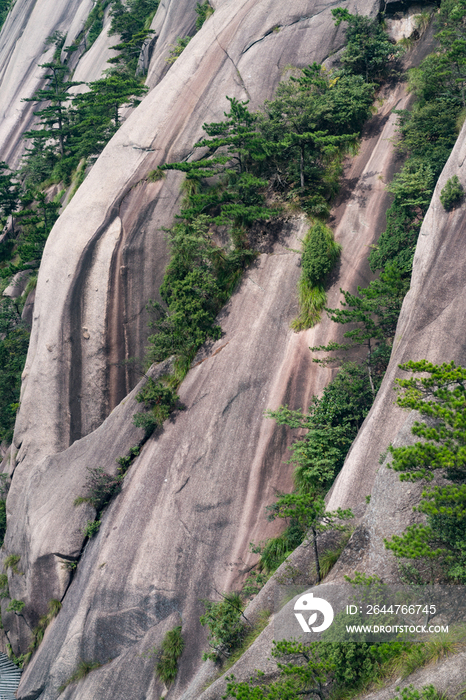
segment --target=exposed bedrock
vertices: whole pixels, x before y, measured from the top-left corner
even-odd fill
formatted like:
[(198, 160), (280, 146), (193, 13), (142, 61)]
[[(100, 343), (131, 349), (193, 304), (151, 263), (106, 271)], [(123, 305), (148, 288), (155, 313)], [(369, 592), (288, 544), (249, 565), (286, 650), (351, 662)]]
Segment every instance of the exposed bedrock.
[[(290, 435), (262, 416), (265, 409), (283, 404), (306, 407), (312, 394), (321, 392), (332, 372), (312, 364), (308, 346), (341, 339), (341, 329), (324, 318), (318, 327), (296, 335), (288, 327), (297, 310), (296, 283), (300, 273), (299, 256), (294, 252), (307, 227), (303, 219), (284, 222), (271, 251), (260, 256), (219, 318), (224, 337), (201, 351), (179, 392), (186, 408), (166, 423), (162, 432), (150, 439), (128, 473), (123, 490), (105, 516), (98, 536), (86, 546), (78, 571), (65, 596), (62, 609), (24, 675), (18, 698), (57, 698), (57, 687), (72, 674), (79, 660), (115, 661), (93, 672), (78, 686), (69, 686), (63, 697), (95, 698), (160, 697), (161, 688), (153, 678), (153, 661), (140, 655), (160, 642), (166, 630), (182, 621), (187, 643), (178, 679), (169, 696), (179, 698), (198, 668), (205, 632), (197, 622), (202, 611), (201, 599), (236, 586), (257, 557), (248, 553), (248, 544), (275, 534), (278, 525), (267, 523), (264, 510), (277, 492), (291, 487), (290, 468), (283, 464)], [(60, 545), (62, 555), (73, 556), (84, 538), (79, 534), (88, 515), (71, 505), (86, 477), (86, 467), (100, 464), (112, 470), (116, 452), (125, 453), (139, 433), (131, 433), (105, 456), (105, 448), (121, 425), (113, 420), (119, 410), (133, 411), (134, 399), (127, 397), (97, 430), (37, 466), (28, 457), (16, 467), (9, 498), (7, 552), (24, 552), (27, 562), (28, 611), (43, 613), (46, 600), (61, 595), (67, 583), (60, 578), (61, 560), (55, 556), (55, 572), (31, 583), (42, 557), (51, 558)], [(396, 165), (392, 147), (396, 120), (391, 110), (405, 105), (407, 97), (401, 87), (385, 94), (385, 102), (368, 126), (359, 155), (345, 169), (345, 188), (335, 214), (336, 235), (345, 250), (329, 291), (329, 304), (338, 303), (340, 285), (351, 289), (368, 282), (367, 251), (376, 234), (376, 223), (388, 204), (384, 185)], [(30, 492), (25, 480), (44, 468), (52, 472)], [(61, 495), (51, 501), (48, 494), (57, 478)], [(73, 482), (74, 493), (62, 493), (67, 483)], [(35, 522), (42, 515), (37, 539)]]
[[(134, 356), (141, 358), (148, 333), (145, 303), (156, 296), (167, 260), (162, 226), (170, 225), (178, 206), (179, 180), (177, 174), (157, 183), (146, 183), (145, 176), (158, 164), (188, 156), (206, 120), (220, 119), (227, 107), (226, 94), (246, 99), (251, 94), (253, 107), (270, 97), (280, 78), (282, 69), (286, 64), (305, 65), (314, 60), (322, 60), (342, 42), (342, 32), (335, 29), (328, 4), (300, 1), (292, 12), (282, 8), (284, 30), (273, 32), (264, 40), (272, 53), (272, 42), (276, 42), (276, 60), (272, 69), (272, 54), (250, 63), (251, 81), (246, 91), (237, 71), (260, 44), (250, 48), (255, 39), (260, 40), (279, 16), (278, 4), (269, 0), (258, 3), (245, 0), (239, 4), (222, 4), (193, 39), (162, 81), (151, 91), (110, 142), (49, 236), (39, 275), (30, 350), (25, 368), (20, 412), (16, 430), (17, 461), (21, 463), (33, 444), (34, 460), (63, 449), (98, 426), (109, 411), (137, 381), (134, 371), (122, 370), (116, 363)], [(354, 1), (349, 8), (375, 12), (378, 6)], [(286, 32), (288, 37), (284, 45), (282, 37)]]
[[(297, 311), (296, 284), (300, 271), (297, 249), (307, 227), (303, 219), (284, 220), (270, 251), (261, 254), (220, 316), (223, 338), (203, 348), (179, 391), (184, 406), (146, 444), (128, 473), (122, 492), (106, 512), (98, 536), (86, 544), (72, 584), (62, 562), (79, 557), (84, 541), (83, 528), (93, 509), (72, 503), (82, 493), (87, 467), (116, 468), (115, 460), (142, 438), (130, 420), (138, 405), (133, 394), (124, 398), (137, 382), (137, 375), (120, 361), (142, 355), (147, 336), (145, 303), (156, 296), (168, 258), (161, 227), (170, 225), (179, 207), (180, 175), (172, 173), (163, 181), (148, 183), (146, 174), (160, 163), (188, 157), (205, 121), (219, 120), (228, 106), (225, 95), (251, 100), (253, 108), (272, 95), (286, 65), (304, 66), (323, 59), (342, 46), (343, 32), (335, 29), (330, 11), (337, 3), (299, 0), (288, 6), (271, 0), (216, 3), (216, 11), (112, 139), (50, 234), (39, 274), (30, 349), (26, 366), (11, 469), (14, 473), (7, 504), (8, 530), (4, 550), (19, 555), (24, 577), (9, 571), (11, 595), (25, 600), (24, 620), (6, 617), (6, 626), (15, 651), (24, 651), (29, 628), (46, 612), (48, 600), (63, 597), (63, 607), (23, 676), (18, 698), (56, 700), (59, 686), (75, 671), (80, 659), (104, 663), (77, 686), (71, 684), (61, 697), (87, 699), (159, 698), (163, 689), (153, 676), (154, 660), (141, 655), (161, 641), (164, 634), (182, 620), (186, 643), (178, 678), (168, 697), (179, 698), (198, 669), (206, 632), (199, 626), (200, 600), (236, 586), (256, 559), (248, 551), (248, 543), (276, 534), (279, 525), (267, 523), (263, 510), (277, 492), (291, 487), (291, 467), (283, 465), (290, 436), (262, 414), (284, 403), (301, 408), (327, 384), (332, 372), (312, 364), (308, 347), (341, 339), (342, 330), (324, 318), (317, 328), (295, 335), (288, 326)], [(351, 290), (370, 281), (367, 252), (380, 231), (388, 199), (384, 188), (397, 166), (393, 151), (396, 117), (390, 112), (409, 103), (402, 85), (386, 92), (384, 104), (368, 126), (359, 155), (346, 167), (343, 193), (334, 212), (334, 228), (344, 250), (328, 294), (330, 307), (339, 304), (339, 286)], [(339, 482), (331, 498), (359, 507), (372, 487), (382, 446), (377, 433), (371, 455), (352, 462), (355, 445)], [(348, 10), (376, 14), (379, 2), (347, 2)], [(447, 318), (440, 313), (441, 290), (432, 289), (443, 329)], [(162, 3), (158, 12), (177, 17), (173, 3)], [(156, 42), (148, 77), (156, 76), (157, 46)], [(407, 417), (394, 415), (392, 437)], [(400, 319), (413, 341), (419, 331)], [(153, 23), (165, 32), (162, 14)], [(346, 477), (348, 497), (340, 491)]]

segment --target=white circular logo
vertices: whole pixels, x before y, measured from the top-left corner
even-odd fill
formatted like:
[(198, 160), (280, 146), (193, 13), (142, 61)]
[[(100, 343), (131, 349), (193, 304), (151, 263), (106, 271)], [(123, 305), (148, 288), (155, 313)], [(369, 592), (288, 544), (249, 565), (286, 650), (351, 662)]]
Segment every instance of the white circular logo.
[[(334, 618), (334, 614), (332, 606), (325, 599), (314, 597), (313, 593), (306, 593), (297, 600), (294, 606), (294, 611), (304, 611), (307, 613), (311, 613), (307, 622), (303, 614), (299, 612), (294, 613), (301, 627), (304, 632), (321, 632), (329, 628), (332, 623)], [(313, 626), (318, 617), (317, 612), (322, 612), (324, 618), (322, 624), (318, 626)]]

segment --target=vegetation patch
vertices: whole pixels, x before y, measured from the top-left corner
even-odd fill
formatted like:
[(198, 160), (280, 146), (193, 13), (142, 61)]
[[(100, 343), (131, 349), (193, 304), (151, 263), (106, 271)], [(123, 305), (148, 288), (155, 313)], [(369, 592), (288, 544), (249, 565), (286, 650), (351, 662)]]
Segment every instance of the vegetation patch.
[(20, 555), (11, 554), (6, 557), (3, 564), (5, 572), (10, 568), (15, 574), (19, 574), (23, 573), (18, 570), (17, 565), (21, 559)]
[(207, 19), (212, 15), (214, 11), (213, 7), (209, 4), (208, 0), (204, 0), (204, 2), (197, 2), (195, 9), (197, 15), (196, 22), (196, 31), (200, 30)]
[(446, 485), (427, 488), (423, 491), (421, 500), (415, 510), (426, 515), (426, 523), (410, 525), (401, 536), (394, 536), (385, 544), (402, 563), (408, 561), (402, 568), (403, 576), (414, 583), (431, 583), (441, 580), (464, 584), (466, 580), (466, 459), (463, 454), (466, 443), (466, 430), (463, 424), (466, 410), (466, 369), (451, 363), (438, 366), (424, 360), (403, 364), (400, 368), (418, 376), (396, 380), (400, 391), (397, 402), (402, 408), (418, 411), (424, 419), (415, 423), (412, 429), (413, 435), (423, 439), (413, 445), (389, 449), (392, 459), (389, 467), (398, 472), (401, 480), (431, 482), (435, 474), (441, 474), (447, 481)]
[(302, 271), (298, 285), (300, 313), (297, 319), (293, 322), (292, 326), (296, 331), (311, 327), (319, 322), (322, 310), (326, 303), (325, 283), (329, 274), (340, 254), (342, 247), (334, 240), (333, 233), (326, 225), (317, 221), (311, 228), (303, 240)]
[(462, 200), (464, 194), (464, 190), (459, 180), (458, 176), (455, 175), (449, 179), (448, 179), (440, 195), (440, 200), (445, 210), (449, 211)]
[(170, 686), (175, 680), (178, 670), (178, 661), (183, 651), (185, 643), (182, 634), (182, 627), (178, 626), (167, 632), (163, 640), (159, 650), (153, 650), (150, 654), (156, 656), (155, 674), (166, 686)]
[(203, 660), (210, 659), (216, 661), (230, 657), (233, 651), (241, 645), (245, 635), (245, 628), (241, 620), (243, 616), (243, 605), (239, 593), (232, 592), (222, 595), (222, 600), (218, 602), (204, 600), (205, 613), (200, 617), (200, 621), (203, 626), (207, 626), (209, 633), (208, 643), (212, 651), (203, 653)]
[(165, 59), (168, 64), (173, 64), (181, 54), (188, 44), (191, 38), (191, 37), (187, 36), (183, 37), (177, 36), (175, 44), (170, 45), (170, 49), (169, 56)]
[(39, 646), (43, 639), (46, 629), (52, 621), (58, 614), (62, 606), (61, 602), (56, 599), (49, 600), (48, 608), (48, 612), (40, 618), (36, 627), (34, 628), (24, 664), (28, 663), (31, 655)]
[(102, 467), (97, 467), (93, 468), (87, 468), (88, 474), (85, 484), (86, 490), (86, 495), (75, 499), (74, 506), (84, 503), (90, 503), (95, 509), (98, 517), (102, 511), (109, 503), (114, 496), (120, 492), (121, 488), (121, 479), (117, 476), (113, 476), (105, 472)]
[(95, 536), (98, 532), (100, 528), (101, 522), (102, 521), (98, 520), (93, 521), (89, 520), (90, 521), (87, 521), (86, 525), (83, 531), (84, 536), (89, 538), (90, 539)]
[(61, 685), (58, 689), (60, 693), (64, 691), (71, 683), (74, 683), (86, 677), (90, 672), (99, 668), (103, 665), (98, 662), (80, 661), (80, 662), (75, 672), (69, 677), (65, 683)]

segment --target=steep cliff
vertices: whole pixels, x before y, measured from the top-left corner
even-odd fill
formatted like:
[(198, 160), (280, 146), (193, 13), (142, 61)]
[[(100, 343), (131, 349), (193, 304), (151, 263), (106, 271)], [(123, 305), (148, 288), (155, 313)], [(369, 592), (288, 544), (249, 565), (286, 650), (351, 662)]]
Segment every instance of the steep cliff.
[[(4, 611), (3, 624), (15, 652), (24, 651), (32, 628), (54, 598), (62, 601), (62, 607), (24, 673), (18, 698), (53, 700), (82, 660), (103, 664), (78, 684), (69, 685), (60, 698), (157, 698), (163, 691), (147, 652), (162, 641), (165, 632), (182, 622), (186, 645), (176, 683), (170, 688), (169, 698), (201, 691), (190, 684), (199, 666), (206, 632), (200, 627), (201, 599), (235, 587), (255, 560), (247, 545), (277, 533), (278, 526), (267, 522), (263, 511), (278, 491), (291, 488), (290, 468), (282, 463), (290, 436), (263, 416), (264, 410), (284, 403), (302, 407), (327, 384), (333, 372), (312, 364), (308, 347), (341, 339), (342, 331), (327, 319), (313, 329), (295, 335), (289, 325), (297, 311), (296, 286), (300, 272), (297, 248), (308, 226), (303, 218), (289, 215), (263, 232), (267, 242), (219, 318), (223, 337), (201, 349), (179, 391), (183, 406), (147, 441), (126, 476), (122, 492), (105, 513), (98, 535), (88, 542), (82, 531), (93, 511), (90, 505), (73, 506), (75, 497), (82, 495), (88, 466), (116, 473), (116, 461), (144, 438), (132, 423), (138, 375), (124, 360), (142, 357), (148, 334), (145, 304), (158, 293), (168, 258), (163, 228), (170, 225), (179, 209), (181, 176), (170, 172), (166, 179), (149, 183), (146, 175), (161, 163), (188, 159), (205, 122), (219, 120), (227, 108), (226, 95), (249, 101), (253, 109), (272, 96), (287, 67), (322, 62), (343, 47), (343, 30), (335, 27), (330, 11), (340, 3), (299, 0), (288, 7), (273, 0), (212, 1), (214, 12), (171, 67), (165, 62), (171, 43), (194, 30), (195, 1), (162, 1), (152, 23), (155, 34), (140, 60), (147, 68), (150, 91), (113, 137), (50, 233), (40, 268), (30, 344), (11, 456), (3, 467), (13, 476), (7, 502), (8, 525), (3, 556), (17, 554), (22, 575), (8, 570), (10, 595), (26, 602), (21, 617)], [(398, 361), (427, 356), (434, 361), (464, 358), (460, 335), (444, 345), (461, 288), (460, 213), (442, 214), (436, 193), (420, 239), (412, 287), (402, 310), (394, 355), (382, 389), (332, 492), (331, 507), (352, 506), (361, 514), (377, 473), (379, 453), (401, 428), (406, 416), (391, 406), (391, 389)], [(371, 279), (366, 252), (381, 230), (388, 199), (385, 187), (398, 165), (393, 149), (396, 117), (390, 112), (410, 103), (404, 87), (386, 88), (385, 100), (369, 124), (358, 156), (346, 167), (343, 193), (333, 213), (336, 238), (344, 246), (341, 262), (328, 291), (329, 306), (337, 306), (340, 287), (351, 290)], [(32, 119), (32, 108), (18, 100), (32, 95), (41, 81), (37, 68), (45, 38), (57, 30), (67, 34), (67, 45), (79, 34), (92, 3), (69, 3), (63, 16), (51, 1), (18, 2), (1, 33), (4, 71), (0, 91), (9, 110), (0, 132), (3, 159), (17, 162), (22, 148), (19, 137)], [(380, 523), (386, 522), (384, 472), (379, 472), (365, 527), (371, 531), (367, 568), (380, 573)], [(89, 51), (76, 59), (75, 79), (94, 80), (104, 68), (113, 41), (103, 32)], [(347, 10), (376, 16), (380, 3), (349, 0)], [(460, 156), (453, 154), (442, 182), (455, 171), (461, 176)], [(430, 285), (435, 303), (423, 304), (424, 292)], [(74, 576), (63, 564), (80, 559)], [(452, 246), (437, 246), (449, 235)]]

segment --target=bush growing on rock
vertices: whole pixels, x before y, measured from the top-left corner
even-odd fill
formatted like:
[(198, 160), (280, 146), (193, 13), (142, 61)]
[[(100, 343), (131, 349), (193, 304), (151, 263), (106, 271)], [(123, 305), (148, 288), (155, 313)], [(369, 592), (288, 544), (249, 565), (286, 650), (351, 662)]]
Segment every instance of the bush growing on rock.
[(213, 651), (203, 653), (203, 660), (210, 659), (216, 661), (224, 657), (229, 657), (233, 650), (239, 646), (244, 635), (244, 627), (241, 623), (242, 609), (242, 602), (239, 593), (228, 593), (223, 596), (221, 601), (215, 602), (204, 599), (205, 613), (200, 618), (201, 625), (209, 627), (209, 635), (208, 642)]
[(103, 467), (87, 468), (88, 474), (85, 484), (86, 490), (86, 495), (75, 499), (74, 505), (78, 505), (82, 503), (89, 502), (96, 510), (98, 516), (115, 495), (119, 493), (121, 489), (121, 482), (119, 478), (104, 472)]
[(455, 175), (447, 181), (445, 186), (442, 190), (440, 196), (440, 200), (445, 210), (450, 211), (456, 204), (460, 202), (464, 195), (464, 190), (457, 175)]
[(298, 286), (300, 310), (300, 316), (293, 322), (292, 326), (296, 331), (311, 327), (320, 320), (320, 314), (326, 303), (325, 283), (340, 254), (342, 246), (334, 240), (333, 233), (326, 225), (317, 221), (311, 228), (303, 240), (302, 271)]
[(15, 574), (19, 574), (22, 573), (18, 570), (17, 565), (22, 557), (19, 555), (12, 554), (10, 555), (9, 555), (5, 558), (3, 566), (4, 566), (4, 570), (8, 570), (10, 568)]

